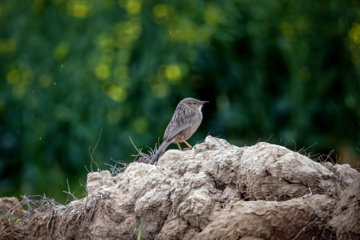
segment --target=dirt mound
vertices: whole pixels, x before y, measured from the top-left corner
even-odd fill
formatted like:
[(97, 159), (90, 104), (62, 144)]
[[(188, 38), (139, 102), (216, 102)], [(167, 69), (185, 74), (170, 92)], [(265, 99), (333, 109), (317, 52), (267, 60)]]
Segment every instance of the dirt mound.
[(329, 225), (335, 229), (336, 229), (336, 234), (339, 239), (360, 239), (360, 179), (353, 183), (350, 187), (346, 189), (340, 200), (337, 204), (336, 208), (333, 214), (333, 217), (330, 222)]
[(262, 142), (250, 147), (239, 147), (231, 145), (224, 140), (208, 136), (204, 142), (187, 151), (169, 150), (159, 160), (156, 166), (137, 162), (130, 164), (123, 173), (113, 176), (107, 171), (89, 173), (87, 181), (87, 197), (74, 201), (67, 205), (55, 205), (42, 211), (38, 210), (31, 218), (15, 223), (2, 219), (0, 238), (5, 239), (130, 239), (136, 239), (141, 221), (141, 239), (313, 239), (349, 239), (360, 238), (359, 227), (359, 172), (346, 165), (320, 164), (296, 152), (291, 151), (283, 147)]

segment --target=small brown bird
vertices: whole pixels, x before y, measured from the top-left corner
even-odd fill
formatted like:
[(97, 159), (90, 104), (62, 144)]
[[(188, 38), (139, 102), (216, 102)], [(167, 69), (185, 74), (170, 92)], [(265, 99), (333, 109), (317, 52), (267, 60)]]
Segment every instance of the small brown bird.
[(201, 110), (204, 104), (209, 102), (207, 101), (202, 101), (192, 98), (185, 98), (178, 104), (172, 118), (165, 131), (163, 142), (149, 163), (152, 164), (157, 161), (160, 156), (165, 150), (169, 144), (175, 142), (178, 146), (180, 150), (182, 150), (180, 146), (179, 142), (183, 142), (191, 149), (192, 149), (191, 145), (186, 142), (196, 131), (200, 125), (202, 120), (202, 114)]

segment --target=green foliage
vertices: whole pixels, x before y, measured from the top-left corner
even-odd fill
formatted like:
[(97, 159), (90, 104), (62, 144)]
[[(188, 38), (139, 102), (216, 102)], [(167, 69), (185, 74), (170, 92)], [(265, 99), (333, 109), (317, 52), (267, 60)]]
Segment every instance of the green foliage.
[(137, 240), (141, 240), (142, 224), (141, 220), (140, 219), (140, 224), (139, 231), (137, 236)]
[(31, 1), (9, 0), (0, 2), (0, 115), (0, 195), (40, 194), (45, 193), (58, 199), (65, 199), (66, 178), (77, 196), (81, 196), (82, 190), (79, 186), (79, 179), (86, 180), (85, 165), (90, 166), (88, 148), (95, 145), (101, 128), (103, 129), (100, 141), (93, 157), (102, 169), (106, 169), (105, 163), (111, 163), (110, 158), (132, 161), (131, 154), (137, 153), (129, 140), (130, 135), (138, 147), (153, 147), (163, 133), (176, 105), (182, 98), (190, 96), (211, 102), (204, 109), (204, 120), (199, 130), (189, 141), (193, 144), (203, 139), (207, 133), (225, 138), (235, 145), (253, 144), (259, 139), (265, 140), (272, 136), (271, 141), (293, 147), (292, 140), (299, 146), (310, 146), (317, 142), (312, 152), (326, 152), (347, 145), (354, 148), (359, 140), (360, 98), (360, 4), (356, 1), (292, 1), (266, 0), (202, 1), (84, 0), (37, 0)]

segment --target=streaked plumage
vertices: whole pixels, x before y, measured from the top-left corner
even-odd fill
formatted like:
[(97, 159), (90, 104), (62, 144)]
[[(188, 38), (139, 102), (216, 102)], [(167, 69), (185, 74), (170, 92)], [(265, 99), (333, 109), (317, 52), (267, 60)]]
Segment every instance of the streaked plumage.
[(175, 142), (175, 143), (184, 142), (190, 147), (191, 147), (186, 141), (194, 134), (200, 125), (202, 120), (202, 115), (201, 111), (203, 104), (207, 103), (207, 101), (202, 101), (192, 98), (185, 98), (178, 104), (172, 118), (165, 131), (163, 142), (154, 156), (150, 161), (150, 164), (153, 164), (160, 156), (165, 150), (169, 144)]

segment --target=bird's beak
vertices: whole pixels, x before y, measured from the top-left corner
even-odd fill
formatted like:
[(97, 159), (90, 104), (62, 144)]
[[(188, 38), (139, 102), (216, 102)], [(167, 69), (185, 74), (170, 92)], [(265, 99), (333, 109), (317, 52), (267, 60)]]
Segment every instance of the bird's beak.
[(201, 101), (201, 105), (203, 105), (207, 103), (209, 103), (209, 101)]

